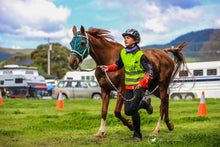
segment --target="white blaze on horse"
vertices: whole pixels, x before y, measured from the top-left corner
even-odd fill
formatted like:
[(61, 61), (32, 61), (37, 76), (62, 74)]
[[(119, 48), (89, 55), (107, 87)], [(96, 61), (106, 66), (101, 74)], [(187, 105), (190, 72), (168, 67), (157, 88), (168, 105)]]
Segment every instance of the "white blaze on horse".
[[(152, 81), (150, 81), (148, 90), (153, 92), (154, 95), (161, 99), (160, 112), (159, 120), (155, 129), (152, 133), (154, 134), (158, 134), (160, 130), (163, 117), (164, 113), (165, 115), (164, 120), (167, 126), (170, 131), (174, 129), (174, 126), (169, 120), (168, 110), (169, 106), (169, 96), (167, 93), (168, 87), (170, 83), (173, 79), (176, 74), (180, 69), (180, 65), (185, 63), (184, 58), (181, 51), (187, 44), (185, 43), (181, 43), (173, 49), (167, 49), (161, 50), (153, 48), (147, 49), (143, 49), (142, 51), (152, 64), (154, 72), (154, 76)], [(125, 47), (120, 44), (113, 41), (113, 37), (109, 34), (110, 32), (106, 30), (100, 29), (92, 28), (86, 31), (82, 25), (80, 31), (77, 32), (77, 29), (74, 25), (73, 30), (73, 38), (70, 44), (72, 48), (71, 57), (70, 55), (69, 63), (72, 69), (74, 70), (78, 68), (80, 63), (89, 55), (93, 58), (97, 65), (110, 65), (114, 64), (116, 60), (119, 56), (120, 51)], [(100, 68), (96, 68), (95, 75), (99, 84), (101, 88), (102, 96), (102, 100), (101, 125), (98, 133), (93, 136), (100, 139), (105, 133), (105, 128), (107, 112), (109, 103), (110, 96), (110, 91), (115, 89), (107, 78), (104, 72), (102, 72)], [(124, 68), (123, 68), (115, 72), (108, 73), (109, 78), (121, 94), (124, 96), (125, 91), (124, 78)], [(116, 117), (117, 117), (131, 130), (133, 130), (133, 124), (129, 120), (125, 118), (121, 115), (121, 111), (123, 103), (123, 99), (118, 93), (117, 98), (116, 106), (114, 112)], [(174, 56), (174, 60), (169, 56), (168, 52), (171, 52)], [(157, 87), (159, 87), (155, 90), (153, 90)]]

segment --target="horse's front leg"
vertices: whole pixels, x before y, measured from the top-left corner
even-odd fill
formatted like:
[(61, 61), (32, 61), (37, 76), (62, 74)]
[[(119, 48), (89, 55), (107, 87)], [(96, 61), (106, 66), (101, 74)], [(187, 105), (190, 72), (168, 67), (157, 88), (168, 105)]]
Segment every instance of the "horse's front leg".
[(102, 138), (104, 135), (105, 131), (105, 127), (107, 114), (109, 102), (109, 99), (110, 91), (104, 90), (106, 89), (101, 88), (102, 96), (102, 113), (101, 118), (102, 116), (101, 121), (101, 123), (99, 131), (98, 130), (97, 134), (94, 135), (95, 138)]
[[(115, 110), (114, 112), (116, 117), (120, 119), (123, 123), (124, 125), (128, 127), (132, 132), (134, 128), (133, 127), (133, 123), (128, 120), (130, 119), (126, 119), (121, 115), (121, 111), (123, 104), (123, 100), (119, 94), (117, 96), (117, 100)], [(124, 96), (124, 91), (120, 93), (123, 93)]]

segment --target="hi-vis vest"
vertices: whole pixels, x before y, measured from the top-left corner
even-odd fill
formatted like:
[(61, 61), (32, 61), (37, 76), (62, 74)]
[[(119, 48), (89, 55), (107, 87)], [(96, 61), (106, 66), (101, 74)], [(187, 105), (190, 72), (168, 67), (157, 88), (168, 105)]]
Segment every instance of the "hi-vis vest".
[(141, 56), (143, 55), (142, 51), (138, 51), (134, 54), (130, 53), (126, 53), (126, 51), (124, 48), (121, 52), (121, 58), (124, 65), (125, 71), (125, 85), (137, 85), (146, 74), (146, 73), (141, 63), (140, 62)]

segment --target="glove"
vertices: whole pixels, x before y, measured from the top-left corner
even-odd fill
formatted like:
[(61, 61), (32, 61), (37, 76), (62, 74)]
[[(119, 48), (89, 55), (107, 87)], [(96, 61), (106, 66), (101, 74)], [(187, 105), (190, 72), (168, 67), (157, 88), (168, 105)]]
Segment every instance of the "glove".
[(144, 88), (148, 88), (148, 85), (150, 81), (152, 78), (149, 74), (146, 74), (142, 80), (141, 80), (139, 84)]
[(117, 65), (115, 64), (108, 66), (108, 71), (116, 71), (117, 69)]

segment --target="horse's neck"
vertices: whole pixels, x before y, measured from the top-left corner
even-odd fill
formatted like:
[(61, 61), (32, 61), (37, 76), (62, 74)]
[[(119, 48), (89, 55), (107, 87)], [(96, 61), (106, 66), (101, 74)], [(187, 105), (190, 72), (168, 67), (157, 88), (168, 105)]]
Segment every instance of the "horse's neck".
[(124, 47), (123, 46), (119, 44), (118, 45), (110, 46), (112, 47), (108, 46), (104, 46), (106, 45), (102, 43), (98, 44), (94, 44), (92, 45), (90, 54), (95, 61), (97, 65), (109, 65), (114, 64), (119, 55), (120, 50)]
[(103, 50), (105, 49), (101, 47), (95, 47), (91, 49), (91, 53), (90, 54), (95, 61), (97, 65), (108, 65), (113, 64), (110, 60), (112, 55), (112, 51)]

